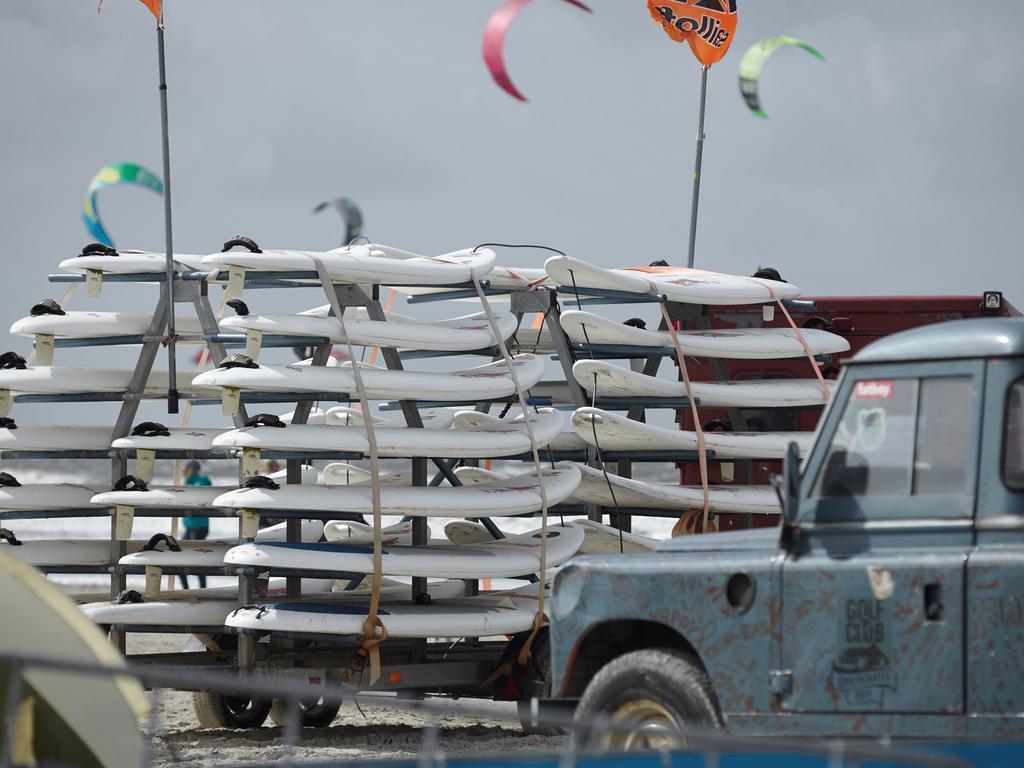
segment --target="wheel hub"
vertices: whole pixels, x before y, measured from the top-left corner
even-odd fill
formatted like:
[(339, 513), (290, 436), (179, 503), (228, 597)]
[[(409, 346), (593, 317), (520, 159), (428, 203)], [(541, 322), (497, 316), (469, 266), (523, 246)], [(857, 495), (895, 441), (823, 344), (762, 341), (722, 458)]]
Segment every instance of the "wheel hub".
[(645, 750), (652, 751), (679, 749), (687, 745), (682, 726), (676, 715), (663, 705), (650, 699), (636, 699), (622, 705), (612, 713), (610, 726), (601, 738), (602, 746), (605, 750), (634, 751)]

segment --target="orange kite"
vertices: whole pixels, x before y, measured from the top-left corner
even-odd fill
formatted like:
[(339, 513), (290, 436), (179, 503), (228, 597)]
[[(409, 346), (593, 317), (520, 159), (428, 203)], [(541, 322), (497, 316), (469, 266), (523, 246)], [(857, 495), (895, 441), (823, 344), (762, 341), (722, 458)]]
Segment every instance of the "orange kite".
[[(161, 20), (161, 10), (162, 0), (140, 0), (153, 14), (159, 23)], [(103, 0), (99, 0), (97, 8), (97, 13), (101, 13), (102, 10)]]
[(146, 5), (159, 22), (161, 15), (161, 8), (162, 0), (139, 0), (145, 5)]
[(678, 42), (687, 42), (697, 59), (705, 66), (709, 67), (723, 58), (730, 47), (738, 22), (736, 0), (648, 0), (647, 4), (650, 14), (663, 28), (670, 38)]

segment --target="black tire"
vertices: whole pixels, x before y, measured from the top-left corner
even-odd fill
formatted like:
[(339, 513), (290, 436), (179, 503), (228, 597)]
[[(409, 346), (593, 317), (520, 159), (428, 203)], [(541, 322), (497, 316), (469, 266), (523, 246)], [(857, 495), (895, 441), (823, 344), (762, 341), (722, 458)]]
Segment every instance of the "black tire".
[(578, 704), (574, 718), (574, 739), (581, 748), (610, 751), (683, 749), (688, 745), (687, 731), (718, 729), (723, 725), (708, 676), (690, 656), (672, 649), (645, 649), (624, 654), (603, 666), (590, 682)]
[(201, 726), (207, 728), (252, 729), (262, 727), (271, 708), (271, 701), (204, 691), (193, 692), (193, 704), (195, 713)]
[[(325, 728), (330, 726), (336, 718), (341, 706), (341, 701), (328, 701), (320, 700), (314, 703), (308, 703), (300, 702), (301, 718), (301, 727), (318, 728)], [(289, 708), (287, 700), (275, 699), (270, 708), (269, 715), (272, 722), (276, 725), (284, 727), (289, 721)]]
[[(539, 735), (556, 735), (563, 732), (560, 728), (533, 724), (532, 699), (546, 700), (551, 698), (550, 646), (548, 626), (540, 629), (533, 642), (531, 656), (526, 666), (513, 664), (511, 675), (518, 693), (517, 700), (518, 715), (524, 733)], [(542, 709), (538, 714), (541, 720), (545, 717)], [(521, 642), (515, 650), (516, 656), (522, 646)]]

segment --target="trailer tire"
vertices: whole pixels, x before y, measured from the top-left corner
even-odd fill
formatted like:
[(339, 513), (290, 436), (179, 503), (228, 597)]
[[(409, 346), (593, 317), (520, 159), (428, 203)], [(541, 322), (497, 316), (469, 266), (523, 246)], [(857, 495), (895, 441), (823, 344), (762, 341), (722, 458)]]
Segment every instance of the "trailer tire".
[(262, 727), (271, 708), (271, 700), (253, 699), (243, 696), (233, 696), (207, 691), (198, 691), (193, 693), (193, 705), (196, 716), (201, 726), (207, 728), (250, 729)]
[[(532, 699), (546, 700), (551, 698), (550, 645), (548, 628), (542, 626), (534, 640), (530, 657), (526, 666), (514, 664), (511, 673), (518, 694), (517, 709), (523, 733), (530, 735), (556, 735), (563, 732), (560, 728), (533, 724), (532, 709)], [(517, 656), (522, 643), (515, 650)], [(540, 712), (541, 719), (545, 713)]]
[[(321, 699), (314, 703), (308, 704), (300, 701), (300, 719), (301, 727), (318, 728), (327, 728), (333, 723), (341, 707), (341, 701), (330, 701)], [(289, 709), (287, 700), (279, 699), (274, 699), (269, 711), (270, 720), (276, 725), (284, 727), (288, 723), (289, 715)]]
[[(723, 723), (717, 708), (712, 687), (707, 675), (691, 656), (672, 649), (645, 649), (624, 654), (602, 667), (587, 686), (578, 704), (574, 718), (574, 740), (579, 747), (609, 751), (660, 750), (682, 749), (688, 745), (687, 729), (706, 731), (722, 727)], [(603, 724), (593, 725), (596, 716)]]

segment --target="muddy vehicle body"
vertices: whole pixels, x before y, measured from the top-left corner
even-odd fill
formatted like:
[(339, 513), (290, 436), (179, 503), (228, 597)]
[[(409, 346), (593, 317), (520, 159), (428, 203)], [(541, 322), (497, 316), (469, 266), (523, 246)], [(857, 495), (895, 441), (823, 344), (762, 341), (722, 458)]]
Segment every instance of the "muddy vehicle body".
[[(1024, 319), (992, 318), (942, 323), (896, 334), (869, 346), (847, 362), (834, 397), (820, 419), (815, 445), (801, 465), (793, 446), (778, 484), (784, 512), (780, 526), (678, 538), (662, 543), (655, 553), (574, 559), (556, 578), (550, 629), (553, 695), (577, 702), (582, 739), (607, 746), (659, 745), (685, 739), (686, 728), (724, 728), (738, 734), (971, 738), (1024, 735)], [(595, 713), (624, 724), (630, 735), (613, 737), (585, 725)]]

